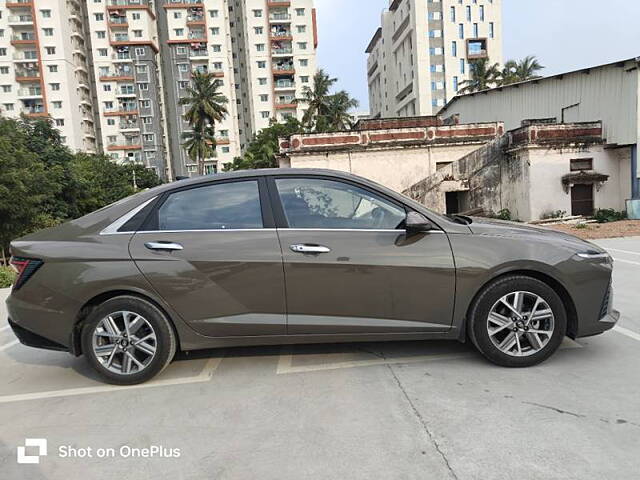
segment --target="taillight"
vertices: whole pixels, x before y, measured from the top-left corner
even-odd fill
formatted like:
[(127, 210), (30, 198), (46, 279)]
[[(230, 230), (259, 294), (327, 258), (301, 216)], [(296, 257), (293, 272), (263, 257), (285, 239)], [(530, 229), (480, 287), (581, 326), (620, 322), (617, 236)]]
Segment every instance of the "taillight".
[(9, 263), (17, 273), (17, 277), (13, 289), (16, 290), (20, 288), (37, 270), (43, 264), (42, 260), (17, 257), (11, 257)]

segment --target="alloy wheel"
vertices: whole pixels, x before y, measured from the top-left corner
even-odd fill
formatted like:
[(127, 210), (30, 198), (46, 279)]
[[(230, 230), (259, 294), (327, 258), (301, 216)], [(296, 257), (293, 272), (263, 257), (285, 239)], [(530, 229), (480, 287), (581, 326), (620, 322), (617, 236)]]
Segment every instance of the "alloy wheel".
[(554, 332), (555, 319), (552, 309), (543, 298), (536, 294), (524, 291), (516, 291), (503, 296), (491, 308), (487, 321), (487, 331), (494, 346), (504, 353), (511, 356), (530, 356), (544, 349), (551, 339)]
[(133, 312), (125, 311), (116, 311), (99, 321), (93, 333), (93, 351), (97, 359), (103, 367), (112, 372), (122, 375), (129, 375), (139, 373), (149, 365), (155, 356), (158, 347), (156, 333), (151, 324), (142, 316)]

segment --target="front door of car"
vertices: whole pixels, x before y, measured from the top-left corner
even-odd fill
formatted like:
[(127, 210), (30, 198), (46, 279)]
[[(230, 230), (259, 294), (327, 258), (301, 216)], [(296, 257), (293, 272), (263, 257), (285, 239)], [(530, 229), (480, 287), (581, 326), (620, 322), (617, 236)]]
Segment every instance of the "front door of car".
[(282, 335), (286, 333), (284, 285), (281, 251), (262, 177), (236, 181), (219, 182), (181, 189), (168, 194), (152, 214), (141, 231), (135, 234), (130, 244), (130, 253), (141, 271), (159, 294), (169, 303), (188, 324), (200, 334), (217, 337), (266, 335)]
[(452, 253), (446, 234), (439, 229), (408, 236), (403, 227), (406, 211), (404, 206), (367, 188), (345, 181), (314, 176), (300, 177), (285, 176), (269, 180), (283, 256), (286, 282), (288, 334), (352, 334), (375, 333), (442, 332), (451, 327), (455, 289), (455, 271)]

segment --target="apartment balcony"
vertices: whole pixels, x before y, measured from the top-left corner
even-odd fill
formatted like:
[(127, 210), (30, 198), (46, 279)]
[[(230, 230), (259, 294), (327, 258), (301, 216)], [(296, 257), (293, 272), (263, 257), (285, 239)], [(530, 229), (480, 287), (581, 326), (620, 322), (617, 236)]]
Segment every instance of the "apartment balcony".
[(295, 69), (293, 64), (275, 64), (272, 69), (273, 74), (277, 76), (282, 75), (295, 75)]
[(115, 81), (116, 82), (132, 82), (135, 80), (132, 68), (127, 70), (119, 70), (105, 73), (101, 73), (99, 77), (100, 81), (109, 82)]
[(125, 97), (131, 98), (131, 97), (135, 98), (137, 95), (135, 89), (135, 87), (131, 86), (128, 88), (120, 88), (116, 93), (116, 97), (122, 98)]
[(210, 71), (214, 78), (220, 78), (224, 77), (224, 70), (222, 69), (211, 69)]
[(137, 116), (139, 114), (138, 109), (136, 105), (131, 104), (129, 105), (118, 105), (120, 106), (104, 110), (104, 116), (126, 116), (133, 115)]
[(216, 138), (216, 144), (217, 146), (224, 145), (229, 145), (230, 143), (230, 138), (227, 136), (219, 136), (217, 137)]
[(116, 28), (128, 28), (129, 24), (128, 25), (128, 20), (126, 16), (110, 16), (108, 20), (108, 26), (113, 29)]
[(32, 70), (17, 70), (15, 74), (16, 81), (23, 83), (32, 82), (40, 82), (40, 72), (37, 68)]
[(205, 48), (203, 49), (190, 49), (189, 53), (189, 57), (193, 60), (201, 60), (208, 61), (209, 55), (209, 51)]
[(35, 103), (25, 102), (23, 108), (23, 113), (28, 116), (46, 116), (47, 114), (45, 107), (42, 103)]
[(33, 0), (10, 0), (5, 3), (6, 8), (29, 8), (33, 7)]
[(132, 58), (130, 52), (120, 52), (112, 54), (111, 59), (115, 62), (132, 62)]
[(186, 22), (188, 26), (203, 25), (207, 24), (206, 23), (204, 14), (192, 14), (187, 17), (187, 22)]
[(12, 26), (16, 26), (25, 25), (29, 26), (33, 25), (33, 16), (29, 14), (25, 14), (23, 15), (14, 15), (8, 16), (8, 24)]
[(272, 30), (270, 33), (270, 39), (274, 41), (292, 41), (293, 39), (292, 32), (288, 29), (283, 30), (277, 29), (279, 30)]
[(296, 110), (297, 108), (297, 102), (296, 104), (293, 100), (291, 101), (277, 101), (275, 102), (275, 106), (276, 110)]
[(24, 45), (35, 45), (36, 41), (35, 33), (31, 32), (23, 32), (23, 33), (11, 36), (10, 43), (15, 46)]
[(291, 3), (290, 1), (286, 0), (267, 0), (267, 4), (268, 8), (286, 8), (290, 7)]
[(269, 16), (269, 21), (272, 23), (288, 23), (290, 22), (292, 17), (290, 16), (292, 15), (287, 12), (272, 12)]
[(174, 8), (204, 8), (204, 4), (202, 0), (165, 0), (163, 7), (167, 9)]
[(290, 56), (294, 53), (292, 47), (284, 47), (280, 48), (272, 49), (272, 56)]
[(27, 99), (42, 98), (42, 90), (40, 86), (35, 87), (31, 87), (19, 88), (17, 93), (19, 99)]
[(122, 136), (114, 141), (107, 142), (107, 151), (117, 151), (124, 150), (122, 151), (133, 150), (141, 150), (142, 148), (140, 137), (137, 136), (135, 137)]
[(140, 126), (138, 122), (136, 121), (121, 121), (119, 124), (119, 129), (122, 131), (140, 131)]
[(24, 62), (29, 63), (33, 63), (38, 61), (38, 55), (36, 51), (26, 51), (22, 52), (15, 52), (12, 59), (18, 63), (22, 63)]
[(274, 82), (274, 90), (291, 90), (296, 88), (295, 82), (292, 80), (278, 80)]

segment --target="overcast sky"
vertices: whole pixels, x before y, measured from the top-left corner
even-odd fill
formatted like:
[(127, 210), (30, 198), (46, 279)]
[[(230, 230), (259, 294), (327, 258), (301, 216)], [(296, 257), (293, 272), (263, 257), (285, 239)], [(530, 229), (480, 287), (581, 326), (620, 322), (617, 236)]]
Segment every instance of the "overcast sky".
[[(503, 43), (505, 59), (520, 58), (530, 54), (535, 55), (546, 68), (542, 74), (549, 75), (632, 57), (640, 57), (640, 0), (524, 0), (503, 0)], [(314, 0), (318, 11), (319, 35), (318, 64), (340, 80), (339, 87), (347, 90), (361, 102), (360, 111), (368, 110), (368, 98), (366, 72), (366, 55), (364, 51), (380, 22), (381, 11), (390, 4), (388, 0)]]

